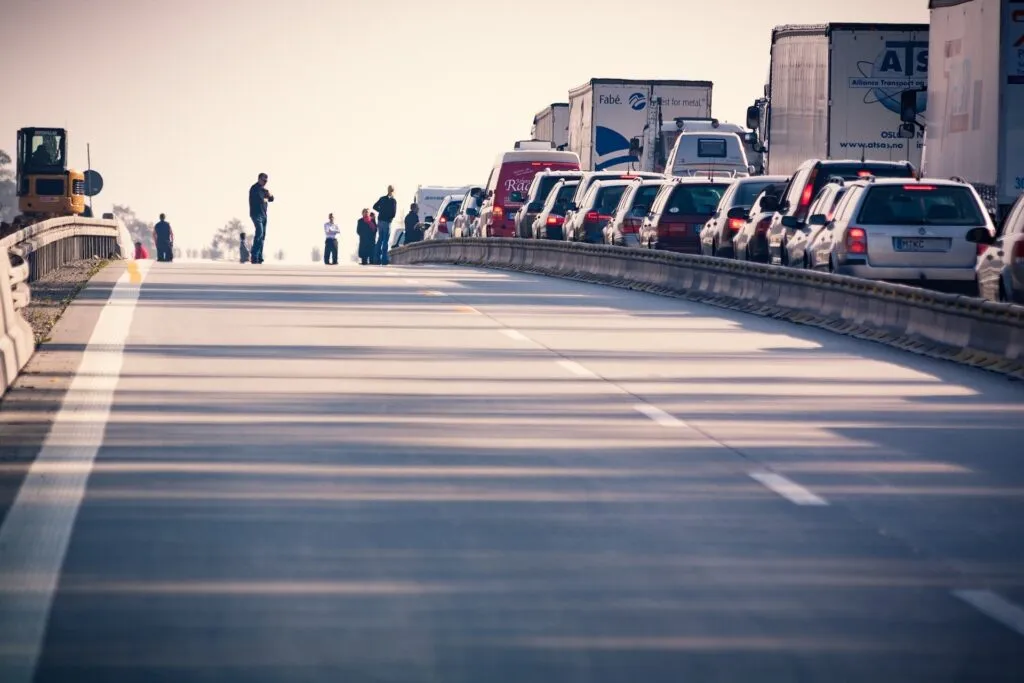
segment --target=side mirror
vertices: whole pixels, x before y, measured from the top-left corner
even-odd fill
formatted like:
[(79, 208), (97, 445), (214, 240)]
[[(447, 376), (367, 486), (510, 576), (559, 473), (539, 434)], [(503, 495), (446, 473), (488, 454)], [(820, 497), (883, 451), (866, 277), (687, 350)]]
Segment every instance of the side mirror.
[(756, 173), (757, 169), (757, 167), (752, 164), (749, 164), (747, 168), (748, 169), (748, 173), (752, 175)]
[(966, 235), (966, 240), (972, 243), (986, 245), (994, 243), (994, 238), (986, 227), (977, 227), (968, 231)]
[(540, 202), (533, 202), (528, 205), (527, 210), (530, 212), (539, 212), (543, 210), (543, 204)]
[(465, 211), (466, 215), (472, 218), (475, 218), (479, 216), (479, 212), (477, 209), (473, 208), (469, 208)]
[(522, 203), (524, 200), (522, 193), (517, 191), (514, 191), (509, 194), (508, 199), (509, 202), (518, 203)]
[(643, 152), (643, 146), (640, 137), (633, 137), (630, 141), (629, 148), (629, 152), (631, 156), (636, 156)]
[(429, 225), (430, 223), (431, 225), (434, 221), (434, 218), (432, 217), (427, 217), (424, 222)]
[(732, 219), (738, 219), (745, 220), (749, 218), (749, 211), (743, 207), (739, 206), (730, 209), (727, 213), (727, 218)]
[(803, 227), (803, 222), (793, 216), (787, 216), (782, 216), (781, 223), (785, 228), (797, 230)]
[(779, 202), (778, 198), (771, 195), (768, 195), (762, 198), (760, 206), (761, 210), (765, 212), (774, 212), (787, 209), (786, 202)]
[(823, 214), (813, 214), (808, 220), (808, 225), (817, 226), (822, 226), (826, 225), (828, 221), (826, 216)]
[(759, 106), (753, 105), (748, 107), (746, 113), (746, 126), (748, 129), (755, 130), (760, 127), (761, 112)]
[(905, 123), (901, 124), (898, 134), (900, 139), (914, 139), (916, 136), (916, 129), (915, 124), (911, 122), (912, 123)]

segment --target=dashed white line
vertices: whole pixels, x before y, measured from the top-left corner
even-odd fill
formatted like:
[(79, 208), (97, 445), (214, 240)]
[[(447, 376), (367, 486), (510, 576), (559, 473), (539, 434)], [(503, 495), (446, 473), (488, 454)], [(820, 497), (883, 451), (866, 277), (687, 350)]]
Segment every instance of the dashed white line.
[(998, 622), (1024, 636), (1024, 610), (993, 592), (988, 590), (955, 590), (953, 595)]
[(634, 406), (637, 411), (645, 415), (657, 424), (667, 427), (677, 427), (684, 426), (684, 423), (670, 414), (654, 406), (647, 404), (638, 404)]
[[(142, 281), (151, 261), (132, 262), (115, 285), (107, 303), (101, 312), (75, 375), (39, 454), (27, 473), (0, 529), (0, 639), (4, 646), (0, 659), (0, 679), (9, 683), (27, 683), (33, 679), (55, 591), (62, 569), (68, 545), (93, 464), (101, 446), (123, 363), (125, 342), (131, 326)], [(59, 473), (51, 470), (54, 464), (79, 466)], [(90, 419), (82, 421), (82, 414), (87, 414)]]
[(444, 297), (449, 296), (445, 293), (440, 291), (434, 290), (428, 290), (423, 292), (424, 296), (437, 297)]
[(519, 341), (530, 341), (529, 338), (524, 335), (518, 331), (513, 329), (502, 329), (501, 332), (506, 336), (514, 340)]
[(570, 372), (580, 377), (595, 379), (598, 377), (597, 375), (577, 362), (565, 359), (556, 361), (558, 365)]
[(749, 476), (777, 494), (789, 500), (795, 504), (805, 506), (824, 506), (829, 505), (827, 501), (809, 490), (784, 476), (770, 472), (750, 472)]

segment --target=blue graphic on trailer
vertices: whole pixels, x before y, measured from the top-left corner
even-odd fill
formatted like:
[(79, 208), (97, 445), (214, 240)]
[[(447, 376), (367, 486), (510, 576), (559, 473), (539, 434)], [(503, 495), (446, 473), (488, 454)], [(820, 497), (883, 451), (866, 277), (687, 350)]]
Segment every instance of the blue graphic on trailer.
[(626, 137), (614, 130), (606, 127), (597, 126), (596, 131), (594, 167), (598, 171), (622, 164), (638, 163), (639, 159), (629, 153), (630, 143)]
[(636, 111), (642, 111), (646, 106), (646, 96), (642, 93), (638, 92), (633, 94), (629, 98), (629, 104), (632, 109)]
[[(869, 104), (877, 103), (896, 114), (901, 114), (901, 93), (906, 90), (916, 89), (927, 85), (929, 46), (928, 41), (886, 41), (884, 50), (878, 54), (874, 62), (858, 61), (857, 68), (861, 76), (850, 79), (850, 87), (869, 90), (864, 97), (864, 103)], [(927, 91), (917, 92), (917, 110), (919, 114), (925, 111), (927, 104)]]

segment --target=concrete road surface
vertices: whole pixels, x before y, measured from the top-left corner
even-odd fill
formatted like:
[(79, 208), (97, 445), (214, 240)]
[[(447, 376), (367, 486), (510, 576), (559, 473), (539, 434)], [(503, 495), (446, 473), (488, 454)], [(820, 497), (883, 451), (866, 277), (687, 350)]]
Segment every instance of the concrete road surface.
[[(1, 490), (10, 490), (0, 532), (0, 681), (460, 683), (549, 682), (928, 682), (1024, 681), (1024, 392), (1021, 383), (832, 334), (666, 298), (539, 277), (458, 268), (288, 267), (180, 263), (128, 268), (114, 286), (92, 288), (68, 313), (94, 322), (56, 337), (45, 352), (79, 360), (34, 373), (45, 401), (12, 401), (0, 413), (9, 447), (44, 420), (53, 424), (39, 457), (0, 461)], [(69, 389), (45, 393), (46, 380)]]

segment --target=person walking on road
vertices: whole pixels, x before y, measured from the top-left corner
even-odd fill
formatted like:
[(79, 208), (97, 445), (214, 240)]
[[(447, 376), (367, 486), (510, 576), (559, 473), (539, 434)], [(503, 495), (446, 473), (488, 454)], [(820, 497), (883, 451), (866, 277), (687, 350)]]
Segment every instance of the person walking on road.
[(160, 213), (159, 220), (154, 227), (154, 239), (156, 246), (157, 260), (161, 262), (169, 262), (173, 260), (173, 231), (170, 225), (166, 220), (165, 214)]
[(405, 244), (410, 244), (423, 240), (423, 231), (419, 228), (420, 220), (418, 213), (418, 206), (415, 202), (411, 204), (409, 212), (404, 219), (405, 229)]
[(379, 265), (387, 265), (391, 224), (397, 214), (397, 203), (394, 197), (394, 187), (389, 185), (385, 196), (380, 197), (372, 208), (378, 213), (379, 223), (377, 233), (376, 255)]
[(325, 238), (324, 255), (324, 265), (338, 265), (338, 237), (340, 229), (335, 223), (333, 213), (328, 215), (328, 220), (324, 225)]
[(360, 265), (367, 265), (371, 263), (371, 258), (375, 243), (375, 229), (368, 209), (363, 208), (361, 217), (357, 222), (357, 233), (359, 240), (358, 255), (360, 259)]
[(267, 208), (268, 202), (274, 202), (274, 197), (266, 188), (268, 177), (267, 173), (259, 173), (257, 182), (250, 187), (249, 194), (249, 203), (250, 217), (253, 222), (255, 230), (251, 254), (251, 264), (263, 264), (263, 251), (267, 226)]

